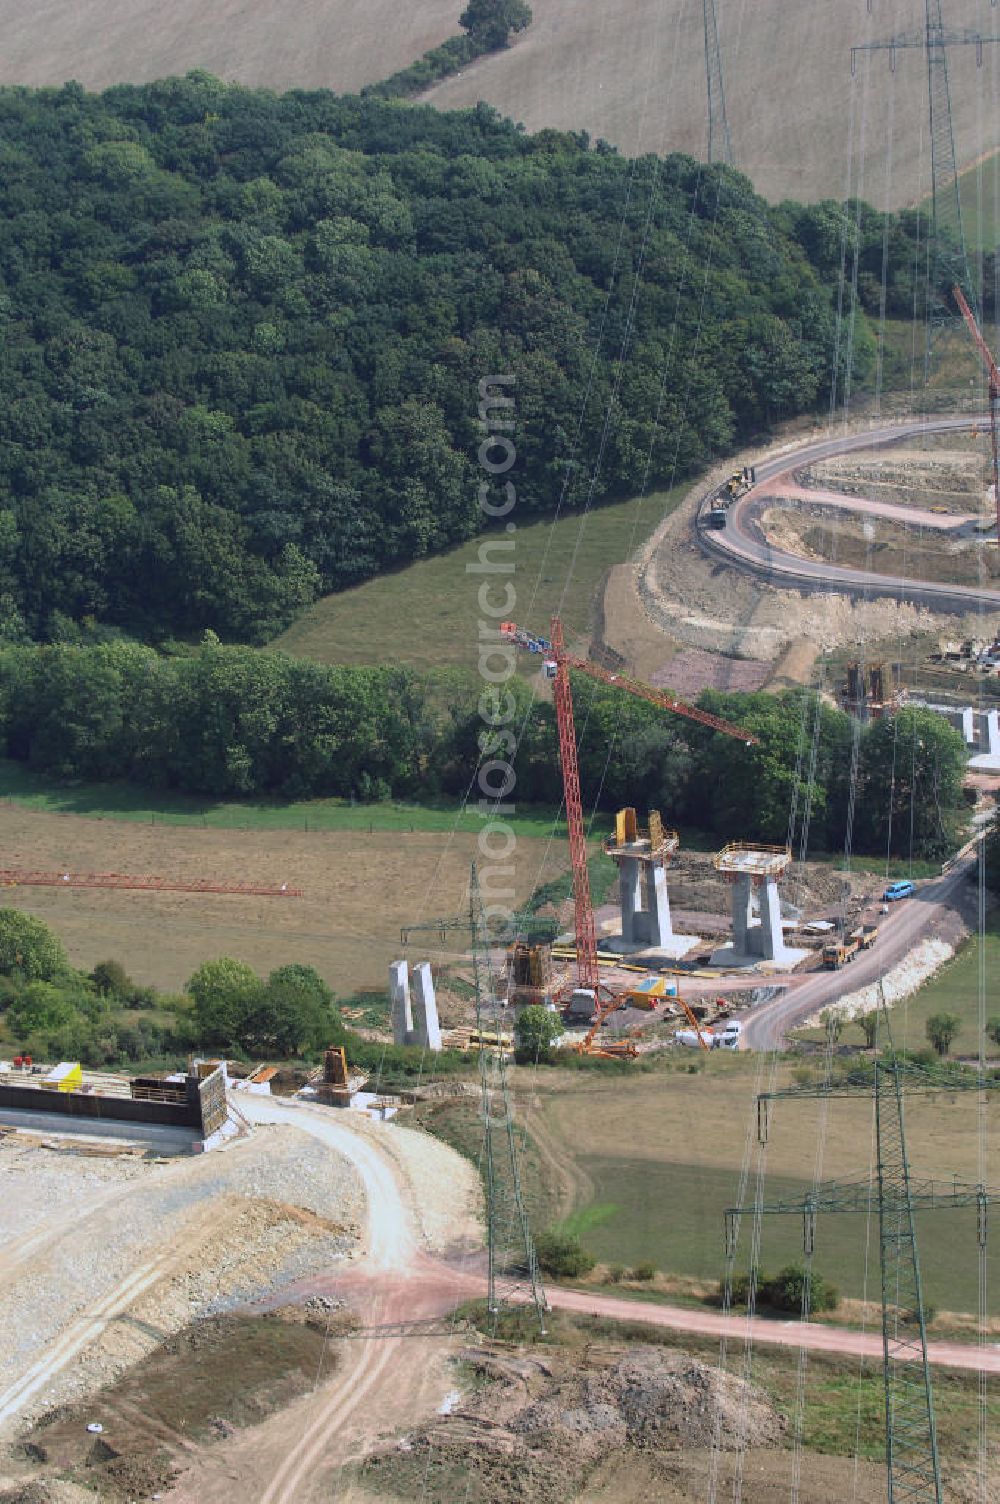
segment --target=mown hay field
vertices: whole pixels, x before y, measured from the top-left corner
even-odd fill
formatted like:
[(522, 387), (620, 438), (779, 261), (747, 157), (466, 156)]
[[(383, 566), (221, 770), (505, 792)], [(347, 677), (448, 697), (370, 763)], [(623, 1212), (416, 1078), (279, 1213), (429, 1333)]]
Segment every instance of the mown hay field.
[[(470, 863), (477, 851), (477, 837), (468, 833), (368, 830), (335, 831), (202, 829), (82, 818), (5, 805), (0, 813), (5, 867), (64, 872), (111, 872), (177, 878), (287, 885), (305, 890), (302, 899), (78, 888), (7, 886), (0, 888), (0, 906), (18, 908), (42, 918), (61, 936), (73, 963), (90, 968), (101, 958), (117, 958), (137, 980), (164, 988), (179, 988), (203, 960), (226, 954), (245, 960), (264, 975), (279, 964), (299, 962), (315, 966), (339, 995), (385, 986), (388, 963), (401, 955), (400, 930), (404, 925), (461, 912), (466, 903)], [(523, 902), (538, 884), (559, 875), (566, 864), (564, 842), (520, 837), (512, 863), (517, 902)], [(427, 957), (419, 945), (408, 952), (413, 960)]]

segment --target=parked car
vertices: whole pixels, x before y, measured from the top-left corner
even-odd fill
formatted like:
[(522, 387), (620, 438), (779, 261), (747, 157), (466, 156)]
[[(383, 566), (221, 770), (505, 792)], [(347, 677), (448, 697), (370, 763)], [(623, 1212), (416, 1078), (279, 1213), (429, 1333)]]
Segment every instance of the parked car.
[(895, 902), (911, 896), (915, 890), (914, 882), (907, 880), (892, 882), (884, 891), (882, 899), (886, 902)]

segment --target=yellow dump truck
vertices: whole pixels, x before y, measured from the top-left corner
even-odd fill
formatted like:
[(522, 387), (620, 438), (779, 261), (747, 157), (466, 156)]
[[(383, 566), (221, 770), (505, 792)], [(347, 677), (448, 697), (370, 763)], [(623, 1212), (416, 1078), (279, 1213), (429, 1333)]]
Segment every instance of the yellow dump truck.
[(878, 927), (873, 925), (862, 925), (855, 929), (850, 934), (829, 942), (823, 948), (822, 956), (824, 968), (837, 969), (853, 959), (859, 951), (869, 949), (874, 944), (878, 934)]

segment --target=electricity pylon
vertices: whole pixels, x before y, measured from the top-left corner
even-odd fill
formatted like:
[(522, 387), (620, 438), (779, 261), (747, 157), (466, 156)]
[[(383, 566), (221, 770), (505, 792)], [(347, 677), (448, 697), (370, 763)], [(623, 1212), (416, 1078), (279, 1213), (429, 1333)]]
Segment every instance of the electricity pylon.
[(931, 224), (928, 298), (931, 305), (929, 325), (944, 323), (950, 313), (942, 289), (958, 282), (974, 308), (979, 306), (972, 280), (965, 236), (956, 153), (948, 65), (948, 50), (953, 47), (975, 47), (977, 66), (982, 66), (985, 46), (1000, 43), (1000, 35), (987, 36), (971, 29), (948, 31), (944, 25), (941, 0), (925, 0), (925, 25), (921, 33), (903, 33), (889, 39), (855, 46), (851, 48), (851, 72), (855, 75), (858, 55), (879, 52), (888, 52), (890, 70), (894, 72), (897, 52), (918, 48), (925, 53), (928, 91), (928, 113), (931, 148)]
[[(495, 1327), (504, 1308), (528, 1302), (533, 1305), (541, 1334), (545, 1334), (546, 1299), (521, 1186), (519, 1146), (507, 1076), (506, 1054), (500, 1040), (501, 1018), (490, 959), (488, 926), (482, 902), (477, 870), (474, 862), (471, 869), (469, 923), (471, 927), (482, 1103), (483, 1135), (483, 1169), (486, 1193), (488, 1265), (488, 1308)], [(496, 1044), (491, 1048), (483, 1036), (491, 1036)]]
[[(915, 1223), (917, 1209), (976, 1206), (978, 1215), (977, 1234), (981, 1250), (986, 1246), (988, 1204), (1000, 1198), (981, 1185), (913, 1179), (906, 1148), (904, 1088), (926, 1091), (976, 1091), (1000, 1089), (1000, 1081), (970, 1071), (918, 1066), (895, 1055), (884, 998), (878, 1016), (887, 1047), (876, 1055), (871, 1066), (835, 1079), (763, 1094), (758, 1097), (758, 1139), (763, 1145), (768, 1139), (771, 1102), (780, 1098), (817, 1098), (874, 1097), (876, 1128), (876, 1181), (828, 1182), (818, 1186), (801, 1201), (766, 1202), (755, 1209), (758, 1215), (794, 1214), (802, 1217), (806, 1274), (803, 1315), (807, 1318), (816, 1217), (821, 1212), (868, 1212), (874, 1192), (878, 1216), (888, 1504), (943, 1504), (932, 1385), (927, 1350), (925, 1310)], [(726, 1210), (726, 1252), (730, 1276), (743, 1207)]]
[(729, 166), (734, 166), (734, 155), (726, 108), (723, 72), (718, 27), (716, 0), (703, 0), (708, 113), (708, 163), (719, 161)]

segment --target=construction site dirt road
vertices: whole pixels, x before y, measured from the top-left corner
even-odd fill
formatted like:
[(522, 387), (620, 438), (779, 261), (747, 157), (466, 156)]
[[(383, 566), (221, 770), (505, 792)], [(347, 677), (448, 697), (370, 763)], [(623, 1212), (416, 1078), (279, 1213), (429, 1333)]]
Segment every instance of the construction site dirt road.
[[(183, 1475), (164, 1498), (172, 1504), (222, 1504), (236, 1497), (255, 1497), (262, 1504), (306, 1504), (328, 1497), (334, 1471), (362, 1456), (389, 1432), (397, 1432), (432, 1416), (451, 1387), (444, 1362), (459, 1335), (443, 1323), (439, 1333), (408, 1341), (405, 1326), (433, 1316), (444, 1317), (463, 1301), (486, 1293), (481, 1265), (475, 1257), (450, 1262), (427, 1254), (415, 1224), (413, 1199), (399, 1179), (399, 1166), (391, 1155), (392, 1129), (362, 1133), (317, 1108), (254, 1100), (247, 1113), (259, 1124), (290, 1123), (325, 1142), (353, 1161), (366, 1190), (368, 1255), (348, 1277), (309, 1280), (309, 1290), (325, 1289), (346, 1300), (364, 1326), (356, 1339), (343, 1343), (342, 1365), (333, 1379), (264, 1424), (190, 1455)], [(605, 1297), (587, 1292), (555, 1288), (548, 1293), (551, 1306), (569, 1311), (670, 1328), (698, 1335), (882, 1360), (878, 1335), (792, 1321), (778, 1322)], [(928, 1348), (932, 1363), (1000, 1375), (1000, 1351), (970, 1344), (934, 1343)]]

